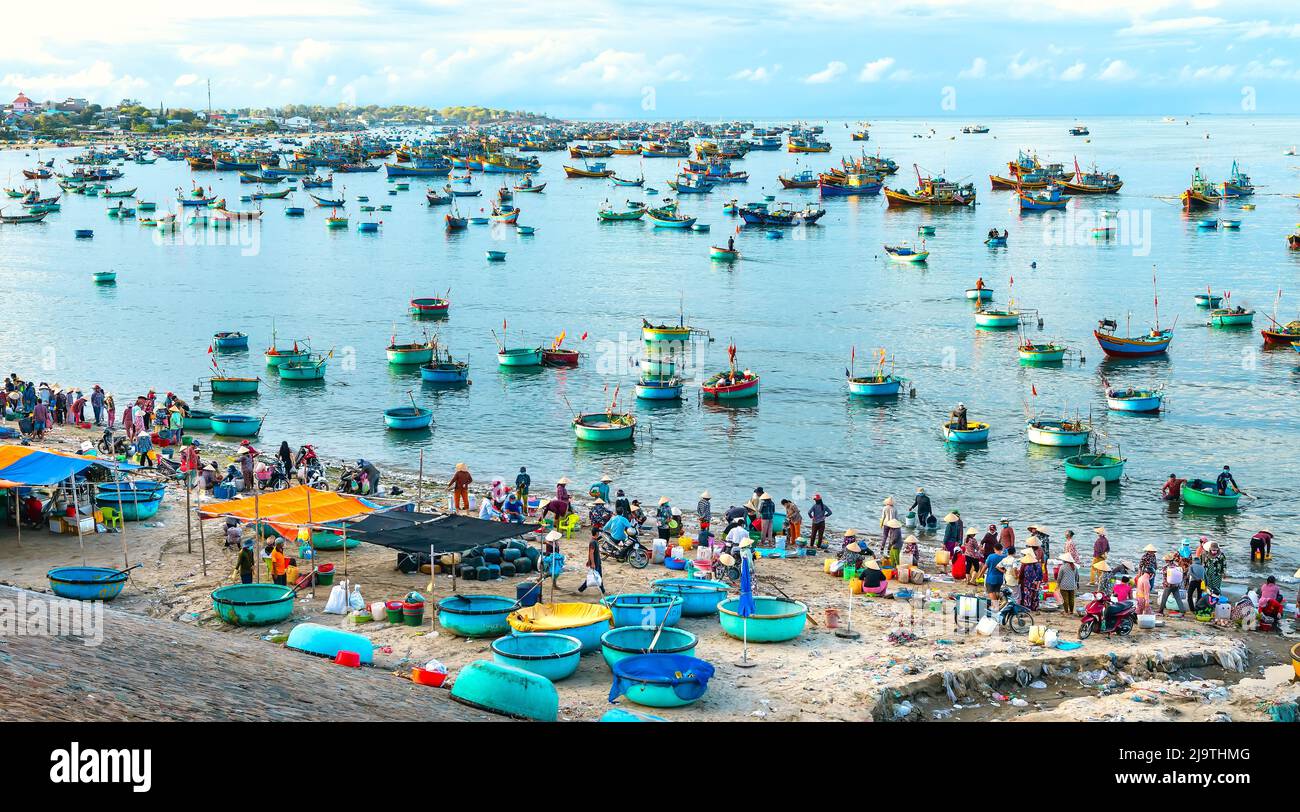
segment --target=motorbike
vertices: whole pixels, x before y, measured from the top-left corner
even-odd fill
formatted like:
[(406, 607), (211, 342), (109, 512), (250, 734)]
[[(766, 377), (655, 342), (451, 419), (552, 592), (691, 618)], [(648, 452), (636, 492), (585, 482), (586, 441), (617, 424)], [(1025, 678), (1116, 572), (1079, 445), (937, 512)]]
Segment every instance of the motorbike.
[(1108, 595), (1092, 599), (1085, 609), (1085, 614), (1080, 624), (1078, 635), (1079, 640), (1085, 639), (1095, 632), (1105, 634), (1114, 633), (1122, 637), (1130, 634), (1136, 622), (1137, 613), (1135, 601), (1114, 602)]
[(369, 495), (370, 487), (363, 470), (354, 465), (344, 467), (341, 473), (337, 489), (341, 493), (361, 495)]
[(646, 547), (639, 541), (637, 527), (634, 525), (628, 529), (625, 540), (619, 541), (612, 538), (608, 531), (602, 528), (599, 535), (599, 549), (602, 556), (609, 559), (630, 564), (633, 568), (642, 569), (648, 565), (650, 558), (650, 554)]
[(102, 436), (96, 444), (97, 451), (105, 455), (112, 456), (125, 455), (129, 450), (129, 444), (124, 437), (116, 437), (112, 429), (105, 428)]
[(1027, 634), (1034, 621), (1033, 617), (1028, 609), (1016, 601), (1011, 590), (1004, 588), (1001, 593), (1005, 601), (994, 616), (998, 623), (1018, 634)]
[(277, 458), (273, 464), (269, 468), (269, 475), (264, 479), (259, 479), (259, 487), (264, 490), (278, 490), (287, 487), (289, 483), (289, 478), (284, 467), (283, 461)]

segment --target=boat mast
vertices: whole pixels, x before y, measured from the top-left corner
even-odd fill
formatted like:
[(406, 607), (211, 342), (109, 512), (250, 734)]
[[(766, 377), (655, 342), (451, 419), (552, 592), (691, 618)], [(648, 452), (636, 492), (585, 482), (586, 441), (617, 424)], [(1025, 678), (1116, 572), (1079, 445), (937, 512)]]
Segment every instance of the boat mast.
[(1159, 330), (1158, 295), (1158, 291), (1156, 277), (1156, 268), (1153, 263), (1153, 298), (1155, 317), (1155, 328), (1158, 333)]

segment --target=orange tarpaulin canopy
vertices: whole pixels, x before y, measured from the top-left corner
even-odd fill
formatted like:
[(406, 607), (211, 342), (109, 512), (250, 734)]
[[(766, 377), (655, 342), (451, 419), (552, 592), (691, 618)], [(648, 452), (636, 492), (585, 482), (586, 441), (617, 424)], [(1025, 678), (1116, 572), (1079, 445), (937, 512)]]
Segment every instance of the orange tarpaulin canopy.
[(283, 534), (302, 525), (317, 525), (356, 517), (376, 511), (356, 497), (311, 488), (301, 485), (282, 490), (269, 492), (255, 497), (248, 497), (205, 505), (199, 511), (200, 518), (206, 519), (230, 517), (249, 522), (261, 519)]

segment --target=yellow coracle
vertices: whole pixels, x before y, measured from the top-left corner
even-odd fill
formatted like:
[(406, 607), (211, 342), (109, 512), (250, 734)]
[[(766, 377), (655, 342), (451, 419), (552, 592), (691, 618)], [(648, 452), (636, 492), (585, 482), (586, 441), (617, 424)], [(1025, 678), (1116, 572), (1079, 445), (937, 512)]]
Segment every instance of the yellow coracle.
[(538, 604), (515, 611), (508, 616), (508, 622), (513, 629), (520, 632), (539, 632), (556, 631), (590, 625), (602, 621), (608, 621), (613, 617), (610, 609), (599, 604), (572, 602), (549, 604)]

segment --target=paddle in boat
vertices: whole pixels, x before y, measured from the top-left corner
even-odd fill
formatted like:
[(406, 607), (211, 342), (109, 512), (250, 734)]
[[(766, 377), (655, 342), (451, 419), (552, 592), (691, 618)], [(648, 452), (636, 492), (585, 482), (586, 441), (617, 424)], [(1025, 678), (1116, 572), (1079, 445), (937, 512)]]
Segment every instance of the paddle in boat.
[(408, 406), (402, 406), (385, 409), (384, 414), (385, 425), (389, 430), (406, 431), (414, 431), (428, 429), (431, 425), (433, 418), (433, 414), (431, 410), (420, 407), (416, 404), (409, 390), (408, 397), (412, 403)]
[[(734, 262), (741, 257), (739, 250), (735, 248), (735, 236), (728, 237), (727, 246), (710, 246), (710, 258), (715, 261), (728, 262)], [(741, 230), (737, 228), (737, 235)]]
[[(851, 347), (851, 367), (845, 370), (848, 391), (851, 396), (872, 397), (891, 397), (899, 394), (907, 380), (894, 374), (893, 362), (887, 360), (886, 350), (882, 347), (876, 351), (876, 364), (871, 373), (863, 376), (856, 376), (856, 347)], [(890, 368), (886, 372), (886, 363)]]
[(989, 436), (989, 424), (975, 421), (968, 422), (965, 429), (958, 429), (956, 422), (951, 421), (941, 425), (941, 432), (946, 442), (962, 444), (974, 444), (986, 442)]
[(702, 392), (705, 398), (716, 401), (755, 398), (759, 394), (760, 377), (747, 369), (742, 372), (737, 372), (735, 360), (736, 356), (736, 348), (734, 343), (728, 346), (729, 369), (712, 376), (702, 384)]

